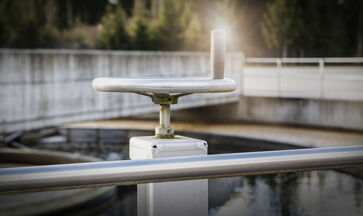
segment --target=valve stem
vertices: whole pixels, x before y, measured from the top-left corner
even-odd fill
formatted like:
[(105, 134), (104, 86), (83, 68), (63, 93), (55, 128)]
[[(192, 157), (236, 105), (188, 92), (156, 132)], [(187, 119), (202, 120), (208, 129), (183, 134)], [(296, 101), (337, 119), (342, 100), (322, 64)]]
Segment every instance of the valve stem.
[(160, 104), (160, 110), (159, 119), (160, 123), (159, 127), (155, 128), (155, 136), (156, 138), (167, 139), (174, 138), (174, 130), (170, 125), (170, 104)]

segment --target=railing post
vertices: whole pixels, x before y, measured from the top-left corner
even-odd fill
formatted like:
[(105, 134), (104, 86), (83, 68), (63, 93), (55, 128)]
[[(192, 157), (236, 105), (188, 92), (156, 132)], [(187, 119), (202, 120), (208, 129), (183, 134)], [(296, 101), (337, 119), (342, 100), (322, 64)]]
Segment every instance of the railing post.
[(282, 61), (279, 57), (278, 59), (277, 57), (276, 62), (278, 77), (277, 83), (278, 85), (278, 97), (281, 97), (281, 73)]
[(246, 59), (244, 56), (245, 55), (241, 55), (240, 59), (239, 57), (238, 60), (239, 62), (241, 57), (242, 59), (242, 68), (240, 80), (240, 95), (245, 96), (244, 91), (245, 93), (245, 82), (244, 84), (245, 75)]
[(325, 59), (321, 58), (319, 60), (319, 67), (320, 83), (320, 98), (323, 99), (324, 99), (324, 77), (325, 79), (324, 72), (324, 66), (325, 68), (324, 60)]

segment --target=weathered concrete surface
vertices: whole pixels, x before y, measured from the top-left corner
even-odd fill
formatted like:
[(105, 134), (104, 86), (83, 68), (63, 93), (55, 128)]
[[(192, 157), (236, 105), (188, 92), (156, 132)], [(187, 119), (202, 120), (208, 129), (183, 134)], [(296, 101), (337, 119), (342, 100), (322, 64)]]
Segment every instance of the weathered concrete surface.
[[(159, 111), (159, 107), (152, 104), (149, 98), (133, 94), (101, 93), (94, 91), (91, 86), (91, 82), (95, 77), (110, 76), (135, 77), (185, 77), (210, 76), (210, 62), (208, 53), (190, 52), (159, 52), (76, 50), (14, 50), (0, 49), (0, 133), (58, 125), (71, 122), (132, 116)], [(260, 122), (354, 129), (363, 130), (363, 68), (360, 64), (342, 66), (326, 65), (323, 73), (318, 67), (306, 66), (284, 66), (280, 68), (268, 66), (245, 66), (242, 53), (236, 53), (227, 55), (225, 76), (236, 80), (239, 87), (234, 93), (206, 94), (198, 94), (182, 97), (179, 104), (171, 107), (178, 109), (208, 106), (206, 108), (187, 110), (182, 118), (189, 119)], [(217, 106), (212, 105), (231, 103), (233, 104)]]
[[(272, 125), (250, 124), (235, 123), (235, 124), (228, 123), (224, 124), (220, 123), (184, 122), (172, 122), (172, 126), (175, 130), (177, 134), (182, 131), (210, 133), (220, 135), (227, 135), (238, 136), (256, 139), (261, 139), (278, 142), (298, 145), (308, 147), (330, 147), (347, 146), (362, 145), (363, 141), (363, 134), (358, 132), (353, 132), (343, 131), (312, 128), (307, 128), (283, 126)], [(65, 127), (76, 128), (100, 128), (133, 130), (148, 130), (152, 131), (158, 124), (158, 120), (134, 120), (122, 119), (120, 120), (105, 120), (76, 123), (65, 125)]]
[(180, 111), (172, 114), (176, 119), (183, 120), (191, 120), (196, 119), (200, 121), (223, 122), (244, 122), (278, 124), (288, 124), (293, 125), (338, 128), (359, 130), (363, 130), (363, 101), (322, 100), (317, 99), (279, 98), (257, 97), (245, 97), (241, 96), (239, 102), (215, 106), (210, 106)]
[[(188, 52), (137, 52), (83, 50), (12, 50), (2, 49), (0, 53), (0, 133), (37, 128), (87, 120), (104, 119), (134, 115), (157, 111), (160, 107), (152, 104), (149, 98), (133, 94), (107, 93), (96, 92), (91, 85), (92, 80), (97, 77), (108, 76), (137, 77), (183, 77), (210, 76), (210, 62), (208, 53)], [(178, 105), (173, 107), (177, 109), (230, 102), (238, 100), (239, 89), (233, 93), (209, 94), (199, 94), (183, 97)], [(240, 53), (227, 55), (226, 64), (226, 76), (239, 81), (244, 56)]]
[(335, 100), (363, 101), (363, 66), (359, 65), (354, 66), (350, 65), (338, 66), (334, 64), (327, 64), (324, 68), (320, 68), (317, 66), (285, 66), (281, 67), (265, 66), (245, 66), (243, 70), (242, 83), (243, 83), (242, 94), (246, 96), (279, 97), (284, 98), (299, 98), (312, 99)]

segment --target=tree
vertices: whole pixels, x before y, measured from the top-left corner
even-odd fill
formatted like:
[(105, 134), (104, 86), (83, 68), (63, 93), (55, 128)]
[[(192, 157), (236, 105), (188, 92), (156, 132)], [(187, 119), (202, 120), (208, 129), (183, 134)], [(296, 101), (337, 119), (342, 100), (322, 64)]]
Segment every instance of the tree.
[(264, 13), (263, 18), (261, 25), (261, 32), (268, 47), (268, 48), (273, 49), (281, 50), (282, 56), (287, 58), (288, 52), (288, 46), (292, 44), (299, 34), (301, 29), (301, 21), (297, 15), (299, 14), (296, 7), (296, 0), (275, 0), (274, 2), (267, 4), (267, 11)]
[(0, 17), (0, 47), (2, 47), (6, 45), (7, 44), (7, 40), (8, 36), (7, 35), (8, 31), (7, 29), (6, 22), (4, 14), (6, 13), (5, 6), (4, 2), (1, 1), (0, 4), (0, 14), (3, 14)]
[(133, 40), (132, 48), (136, 50), (149, 50), (151, 46), (151, 41), (149, 33), (149, 28), (146, 22), (143, 18), (137, 18), (134, 29)]
[(188, 9), (189, 5), (189, 1), (184, 1), (164, 0), (158, 19), (152, 30), (152, 36), (153, 44), (156, 49), (165, 50), (179, 50), (183, 47), (184, 41), (184, 34), (186, 29), (189, 22)]
[(134, 7), (133, 16), (134, 24), (133, 22), (132, 33), (132, 49), (139, 50), (149, 50), (151, 47), (151, 41), (149, 24), (147, 21), (147, 15), (148, 15), (144, 5), (143, 2), (140, 1), (135, 3)]
[(130, 48), (130, 37), (125, 27), (126, 16), (121, 5), (118, 4), (113, 10), (111, 7), (108, 7), (105, 15), (102, 19), (101, 24), (101, 31), (96, 41), (96, 47), (103, 49), (126, 49)]
[[(3, 47), (22, 48), (54, 48), (57, 46), (59, 34), (58, 30), (52, 24), (54, 19), (52, 15), (46, 16), (48, 8), (43, 5), (39, 7), (40, 1), (38, 0), (32, 0), (26, 1), (14, 0), (3, 2), (0, 8), (1, 14), (0, 23), (2, 34), (6, 38), (0, 42)], [(52, 11), (56, 11), (58, 9), (54, 5)]]

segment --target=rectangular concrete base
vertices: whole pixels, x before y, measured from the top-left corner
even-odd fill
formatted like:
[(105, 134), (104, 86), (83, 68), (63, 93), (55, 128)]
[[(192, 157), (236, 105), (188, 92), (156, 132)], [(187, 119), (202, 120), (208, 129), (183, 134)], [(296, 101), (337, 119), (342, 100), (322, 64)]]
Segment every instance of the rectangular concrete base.
[[(198, 180), (182, 181), (161, 183), (139, 184), (137, 188), (138, 192), (138, 216), (175, 215), (186, 215), (191, 216), (208, 215), (208, 180)], [(207, 151), (208, 147), (206, 141), (179, 136), (177, 136), (173, 139), (158, 139), (148, 136), (146, 137), (134, 137), (130, 139), (130, 156), (131, 160), (146, 159), (165, 158), (182, 156), (207, 155)]]

